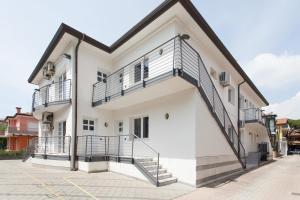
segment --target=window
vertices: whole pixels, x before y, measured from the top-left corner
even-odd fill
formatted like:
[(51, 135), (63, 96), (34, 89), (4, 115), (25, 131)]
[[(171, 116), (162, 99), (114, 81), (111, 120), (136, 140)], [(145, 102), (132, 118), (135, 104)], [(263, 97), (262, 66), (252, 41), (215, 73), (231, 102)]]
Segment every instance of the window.
[(90, 130), (88, 131), (94, 131), (95, 127), (95, 123), (94, 120), (90, 120), (84, 119), (83, 122), (83, 130), (88, 130), (86, 131)]
[(211, 67), (210, 70), (210, 74), (212, 78), (213, 76), (213, 79), (217, 80), (217, 74), (215, 69)]
[(148, 138), (149, 134), (149, 117), (143, 117), (143, 138)]
[(136, 83), (140, 81), (141, 81), (141, 63), (137, 63), (134, 67), (134, 82)]
[(240, 105), (240, 109), (244, 109), (245, 107), (245, 99), (243, 95), (242, 94), (239, 98)]
[(100, 82), (106, 83), (107, 78), (107, 74), (106, 74), (102, 72), (98, 71), (97, 74), (97, 81)]
[(147, 117), (137, 118), (136, 117), (133, 121), (134, 125), (134, 133), (137, 137), (142, 138), (149, 138), (149, 117), (145, 116)]
[(144, 61), (144, 65), (143, 78), (145, 79), (149, 77), (149, 60), (147, 57)]
[(234, 105), (235, 103), (235, 93), (234, 88), (230, 87), (228, 89), (228, 102)]
[(123, 122), (121, 121), (119, 122), (118, 123), (118, 130), (119, 134), (123, 133)]
[(137, 137), (141, 138), (141, 118), (136, 118), (138, 119), (134, 119), (134, 133)]

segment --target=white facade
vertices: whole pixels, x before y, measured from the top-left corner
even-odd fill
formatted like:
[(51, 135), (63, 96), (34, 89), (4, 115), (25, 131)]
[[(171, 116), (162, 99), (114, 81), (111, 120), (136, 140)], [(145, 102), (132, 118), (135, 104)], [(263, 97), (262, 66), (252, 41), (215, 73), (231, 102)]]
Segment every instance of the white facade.
[[(76, 79), (75, 68), (75, 55), (77, 39), (69, 34), (65, 34), (47, 60), (55, 63), (55, 73), (49, 81), (44, 79), (40, 72), (32, 81), (40, 87), (58, 81), (62, 74), (65, 74), (65, 78), (71, 80), (70, 101), (62, 104), (52, 105), (35, 110), (34, 115), (42, 121), (43, 112), (53, 112), (53, 126), (49, 136), (59, 136), (62, 122), (65, 122), (64, 135), (74, 137), (74, 129), (77, 129), (77, 136), (95, 135), (100, 136), (109, 136), (126, 135), (135, 133), (134, 119), (148, 117), (148, 137), (135, 140), (133, 154), (137, 158), (144, 156), (154, 156), (144, 143), (150, 146), (160, 154), (160, 163), (166, 168), (181, 182), (196, 186), (200, 186), (215, 179), (241, 170), (242, 166), (236, 154), (225, 136), (210, 109), (196, 87), (180, 77), (174, 76), (154, 83), (146, 87), (135, 90), (127, 94), (127, 90), (136, 86), (138, 77), (131, 71), (136, 69), (136, 64), (140, 64), (141, 73), (145, 74), (147, 64), (147, 80), (153, 79), (159, 75), (166, 73), (180, 66), (180, 62), (175, 59), (177, 51), (175, 45), (177, 40), (170, 40), (178, 35), (187, 34), (191, 37), (187, 42), (199, 53), (217, 91), (235, 130), (238, 130), (238, 84), (243, 81), (241, 74), (235, 69), (181, 5), (177, 3), (172, 7), (112, 53), (108, 53), (85, 42), (81, 43), (78, 50), (78, 71)], [(104, 94), (94, 94), (95, 86), (92, 86), (101, 78), (97, 86), (105, 88), (111, 80), (104, 77), (103, 73), (107, 76), (119, 73), (128, 63), (132, 63), (121, 72), (122, 86), (116, 89), (112, 88), (106, 89), (106, 93), (121, 90), (125, 91), (125, 95), (117, 97), (100, 105), (92, 106), (94, 96)], [(142, 174), (130, 165), (103, 161), (91, 162), (77, 161), (78, 169), (85, 171), (97, 171), (110, 170), (141, 178)], [(242, 131), (242, 141), (247, 153), (257, 150), (253, 147), (260, 141), (269, 142), (268, 135), (261, 135), (252, 140), (249, 136), (248, 131), (245, 127)], [(251, 100), (256, 107), (261, 107), (265, 105), (258, 95), (249, 86), (241, 87), (241, 94)], [(230, 74), (230, 85), (225, 87), (219, 83), (219, 75), (222, 71)], [(77, 146), (77, 152), (85, 153), (84, 142)], [(74, 104), (76, 80), (78, 86), (77, 95), (77, 108)], [(61, 58), (62, 54), (69, 54), (71, 59)], [(77, 127), (75, 127), (75, 109), (77, 109)], [(195, 71), (193, 78), (198, 79), (199, 73)], [(169, 40), (170, 42), (157, 49), (154, 49)], [(40, 137), (44, 135), (41, 126), (40, 131)], [(191, 55), (198, 56), (194, 51)], [(230, 102), (228, 95), (230, 89)], [(102, 82), (105, 78), (107, 83)], [(130, 138), (125, 139), (130, 142)]]

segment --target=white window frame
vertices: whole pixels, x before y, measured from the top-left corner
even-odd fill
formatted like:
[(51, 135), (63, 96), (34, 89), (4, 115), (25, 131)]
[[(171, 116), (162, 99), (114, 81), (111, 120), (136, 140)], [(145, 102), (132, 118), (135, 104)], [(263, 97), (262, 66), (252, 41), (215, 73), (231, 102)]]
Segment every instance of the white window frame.
[[(151, 123), (149, 123), (150, 119), (149, 121), (150, 117), (147, 115), (141, 115), (139, 116), (135, 116), (131, 118), (131, 125), (132, 123), (131, 129), (131, 131), (134, 135), (135, 134), (134, 129), (135, 129), (134, 124), (135, 119), (141, 119), (141, 134), (140, 138), (143, 139), (149, 139), (150, 137), (150, 128), (149, 124)], [(148, 137), (144, 137), (144, 118), (148, 117), (146, 118), (148, 118)]]
[(228, 102), (233, 105), (235, 105), (235, 88), (231, 87), (228, 87), (228, 95), (227, 93)]
[[(91, 131), (95, 132), (96, 126), (96, 120), (93, 119), (83, 118), (82, 123), (82, 130), (85, 131)], [(92, 130), (89, 128), (93, 127), (93, 130)], [(92, 124), (89, 122), (93, 122), (93, 124)], [(87, 123), (84, 122), (87, 121)], [(87, 129), (84, 128), (87, 127)]]

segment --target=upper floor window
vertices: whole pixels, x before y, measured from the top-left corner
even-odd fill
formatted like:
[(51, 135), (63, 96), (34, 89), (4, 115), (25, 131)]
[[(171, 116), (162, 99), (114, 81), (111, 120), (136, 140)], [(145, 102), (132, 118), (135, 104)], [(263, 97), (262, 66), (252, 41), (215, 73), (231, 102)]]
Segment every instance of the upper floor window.
[(210, 74), (213, 79), (217, 80), (217, 73), (215, 69), (211, 67), (210, 70)]
[(100, 82), (106, 83), (107, 78), (107, 74), (106, 74), (102, 72), (98, 71), (97, 74), (97, 81)]
[(244, 109), (245, 107), (245, 99), (243, 95), (240, 95), (239, 99), (240, 105), (240, 109)]
[(235, 103), (235, 91), (233, 87), (228, 87), (228, 102), (232, 104), (233, 106)]

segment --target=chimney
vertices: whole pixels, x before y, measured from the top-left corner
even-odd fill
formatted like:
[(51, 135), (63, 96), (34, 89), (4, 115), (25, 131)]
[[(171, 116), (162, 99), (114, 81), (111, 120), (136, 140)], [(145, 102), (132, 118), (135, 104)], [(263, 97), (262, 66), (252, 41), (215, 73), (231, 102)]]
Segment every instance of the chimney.
[(17, 113), (21, 113), (21, 109), (23, 108), (20, 107), (16, 107), (16, 109)]

